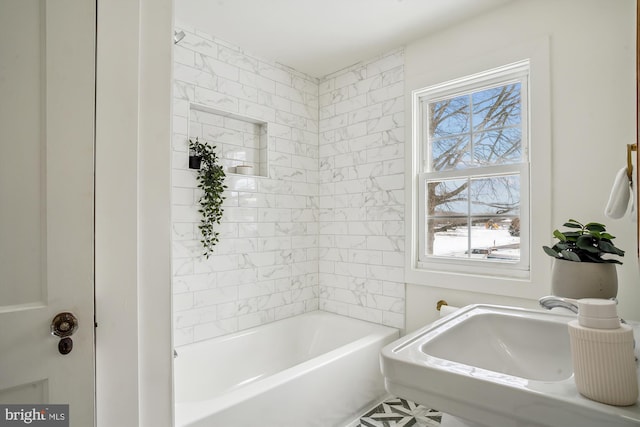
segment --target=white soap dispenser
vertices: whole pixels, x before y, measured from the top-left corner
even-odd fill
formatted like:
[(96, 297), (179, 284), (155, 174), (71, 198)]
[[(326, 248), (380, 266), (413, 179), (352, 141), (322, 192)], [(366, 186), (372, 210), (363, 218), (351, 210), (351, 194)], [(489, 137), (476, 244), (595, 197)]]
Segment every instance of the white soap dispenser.
[(619, 320), (615, 301), (602, 299), (579, 299), (578, 304), (578, 319), (569, 322), (569, 331), (575, 380), (579, 392), (587, 398), (607, 404), (619, 406), (627, 406), (635, 404), (638, 398), (638, 383), (634, 350), (634, 340), (632, 328)]

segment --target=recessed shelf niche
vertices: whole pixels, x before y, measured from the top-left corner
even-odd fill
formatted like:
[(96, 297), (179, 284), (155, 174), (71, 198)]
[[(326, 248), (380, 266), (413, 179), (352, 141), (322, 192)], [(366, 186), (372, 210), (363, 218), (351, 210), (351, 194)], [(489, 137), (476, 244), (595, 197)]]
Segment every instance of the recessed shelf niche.
[(215, 146), (222, 165), (226, 173), (241, 173), (256, 176), (268, 177), (268, 123), (257, 119), (191, 102), (189, 108), (189, 138), (194, 140), (197, 136), (201, 140)]

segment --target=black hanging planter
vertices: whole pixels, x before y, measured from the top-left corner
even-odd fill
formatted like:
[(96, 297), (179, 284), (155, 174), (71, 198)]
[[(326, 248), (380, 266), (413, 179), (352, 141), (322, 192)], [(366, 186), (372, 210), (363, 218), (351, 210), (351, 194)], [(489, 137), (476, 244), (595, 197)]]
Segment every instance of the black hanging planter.
[(202, 156), (189, 155), (189, 168), (192, 169), (200, 169), (202, 158)]
[(198, 227), (200, 234), (200, 241), (203, 247), (203, 257), (208, 258), (213, 252), (214, 247), (219, 241), (219, 232), (214, 228), (219, 225), (223, 215), (224, 210), (223, 203), (225, 199), (224, 192), (227, 187), (224, 183), (226, 175), (215, 151), (215, 146), (210, 145), (205, 142), (200, 143), (197, 137), (195, 141), (189, 140), (190, 168), (192, 157), (194, 162), (193, 167), (202, 162), (202, 166), (196, 174), (197, 182), (197, 188), (202, 189), (202, 195), (198, 201), (200, 208), (198, 211), (201, 215), (201, 221)]

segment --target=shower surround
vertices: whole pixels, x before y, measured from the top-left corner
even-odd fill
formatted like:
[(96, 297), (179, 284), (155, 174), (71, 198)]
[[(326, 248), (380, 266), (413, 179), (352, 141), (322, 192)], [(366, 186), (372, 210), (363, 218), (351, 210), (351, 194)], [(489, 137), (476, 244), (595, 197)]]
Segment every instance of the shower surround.
[(405, 178), (404, 135), (404, 50), (397, 50), (330, 75), (322, 79), (319, 86), (320, 130), (319, 134), (320, 162), (319, 267), (320, 309), (399, 328), (404, 328), (404, 250), (405, 246), (404, 199)]
[[(172, 246), (175, 346), (195, 342), (318, 309), (400, 328), (404, 328), (404, 142), (403, 51), (397, 50), (318, 80), (287, 67), (243, 52), (240, 48), (195, 29), (181, 26), (187, 35), (174, 49), (174, 79), (172, 187)], [(199, 222), (196, 172), (188, 169), (187, 142), (196, 136), (216, 146), (227, 172), (225, 210), (220, 227), (220, 240), (209, 260), (202, 258), (197, 226)], [(242, 158), (266, 140), (268, 166), (260, 176), (234, 175), (232, 166), (251, 159)], [(267, 138), (252, 136), (257, 125), (266, 128)]]

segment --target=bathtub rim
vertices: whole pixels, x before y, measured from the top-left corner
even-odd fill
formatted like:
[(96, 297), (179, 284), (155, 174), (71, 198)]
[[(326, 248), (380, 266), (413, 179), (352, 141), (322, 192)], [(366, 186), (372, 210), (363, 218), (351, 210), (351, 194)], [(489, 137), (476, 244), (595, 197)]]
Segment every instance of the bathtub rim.
[(304, 317), (322, 316), (327, 317), (339, 318), (343, 320), (365, 324), (371, 326), (369, 327), (401, 331), (400, 329), (374, 322), (357, 318), (351, 317), (341, 314), (318, 309), (291, 316), (241, 330), (197, 341), (176, 346), (174, 348), (180, 358), (181, 350), (191, 351), (191, 348), (203, 347), (211, 345), (215, 343), (221, 343), (242, 336), (250, 335), (262, 329), (273, 329), (278, 327), (281, 322), (285, 322)]

